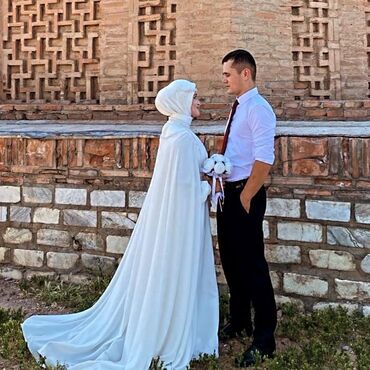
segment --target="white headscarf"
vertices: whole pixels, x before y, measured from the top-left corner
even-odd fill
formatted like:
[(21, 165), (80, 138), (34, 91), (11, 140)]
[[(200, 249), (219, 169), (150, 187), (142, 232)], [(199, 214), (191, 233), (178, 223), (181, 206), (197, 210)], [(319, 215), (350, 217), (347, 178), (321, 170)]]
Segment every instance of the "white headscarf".
[(159, 91), (155, 100), (155, 104), (158, 111), (164, 115), (169, 117), (169, 121), (173, 120), (179, 120), (185, 122), (190, 125), (192, 119), (191, 112), (191, 108), (194, 95), (196, 91), (196, 85), (190, 81), (184, 80), (179, 79), (172, 82), (167, 86)]

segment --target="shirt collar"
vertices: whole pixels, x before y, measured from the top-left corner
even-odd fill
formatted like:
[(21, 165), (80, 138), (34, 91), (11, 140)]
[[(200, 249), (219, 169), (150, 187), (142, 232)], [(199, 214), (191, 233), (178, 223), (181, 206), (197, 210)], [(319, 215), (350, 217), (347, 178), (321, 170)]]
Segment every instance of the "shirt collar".
[(257, 95), (258, 94), (258, 90), (257, 87), (256, 87), (249, 90), (243, 94), (239, 97), (237, 99), (240, 105), (241, 104), (242, 104), (251, 98)]

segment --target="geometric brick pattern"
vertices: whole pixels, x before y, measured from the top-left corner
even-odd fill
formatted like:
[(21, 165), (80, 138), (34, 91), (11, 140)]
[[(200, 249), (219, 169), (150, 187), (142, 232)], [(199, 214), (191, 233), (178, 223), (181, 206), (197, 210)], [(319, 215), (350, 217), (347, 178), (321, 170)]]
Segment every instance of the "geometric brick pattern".
[(305, 98), (309, 97), (319, 99), (341, 99), (340, 93), (341, 89), (340, 82), (340, 57), (338, 20), (337, 16), (338, 0), (292, 0), (292, 23), (293, 45), (292, 52), (294, 71), (294, 81), (296, 92), (296, 99)]
[(367, 38), (366, 43), (367, 51), (368, 69), (368, 97), (370, 97), (370, 0), (368, 0), (367, 3), (366, 13), (367, 31)]
[(132, 0), (132, 20), (129, 46), (134, 50), (131, 54), (132, 59), (129, 83), (128, 104), (134, 104), (140, 103), (147, 104), (153, 103), (156, 95), (159, 90), (173, 80), (176, 60), (176, 14), (177, 0)]
[(3, 38), (2, 42), (3, 92), (2, 100), (17, 102), (97, 102), (99, 98), (98, 78), (99, 74), (99, 6), (100, 0), (3, 0)]

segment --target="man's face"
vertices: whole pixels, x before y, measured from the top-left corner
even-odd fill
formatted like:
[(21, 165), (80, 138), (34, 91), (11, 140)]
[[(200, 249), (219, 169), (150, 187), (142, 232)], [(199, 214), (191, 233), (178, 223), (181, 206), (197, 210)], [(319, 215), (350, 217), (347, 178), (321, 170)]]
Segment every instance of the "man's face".
[(230, 60), (224, 63), (223, 64), (223, 82), (225, 86), (226, 86), (228, 90), (227, 91), (228, 94), (233, 95), (239, 96), (243, 91), (244, 83), (243, 72), (239, 73), (236, 69), (232, 67), (233, 61), (234, 60)]

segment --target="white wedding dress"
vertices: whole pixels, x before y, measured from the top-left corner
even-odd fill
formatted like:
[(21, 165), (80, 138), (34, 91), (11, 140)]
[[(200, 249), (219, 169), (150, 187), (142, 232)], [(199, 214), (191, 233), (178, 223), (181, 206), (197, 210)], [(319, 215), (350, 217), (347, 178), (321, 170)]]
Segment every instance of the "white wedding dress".
[(44, 356), (48, 365), (64, 364), (69, 370), (147, 370), (153, 358), (161, 358), (167, 370), (185, 370), (191, 360), (202, 354), (218, 354), (218, 293), (215, 274), (208, 210), (206, 199), (209, 192), (209, 185), (200, 179), (200, 167), (207, 155), (205, 148), (190, 128), (189, 102), (195, 90), (195, 84), (178, 79), (161, 91), (155, 102), (159, 110), (170, 117), (162, 131), (157, 159), (151, 183), (143, 206), (125, 254), (109, 286), (97, 302), (90, 308), (82, 312), (64, 315), (39, 315), (28, 318), (21, 326), (29, 348), (34, 357)]

